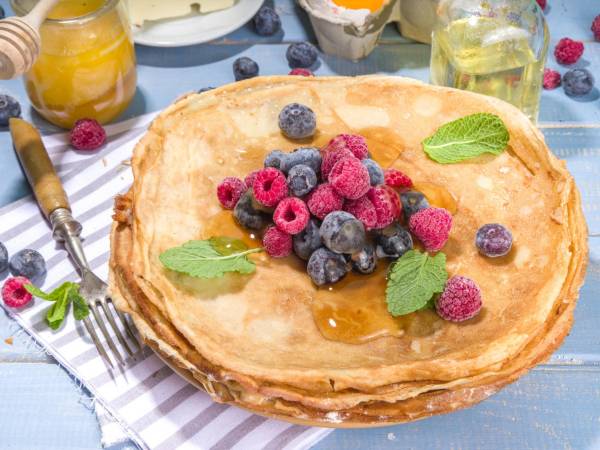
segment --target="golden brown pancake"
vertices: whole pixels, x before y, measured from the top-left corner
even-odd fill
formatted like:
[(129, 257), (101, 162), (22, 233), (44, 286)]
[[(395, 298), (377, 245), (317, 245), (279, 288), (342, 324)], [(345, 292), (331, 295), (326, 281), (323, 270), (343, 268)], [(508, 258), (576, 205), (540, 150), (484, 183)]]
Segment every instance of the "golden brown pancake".
[[(112, 237), (111, 286), (118, 307), (131, 314), (143, 337), (154, 349), (202, 385), (218, 401), (232, 402), (266, 415), (321, 425), (373, 425), (411, 420), (464, 407), (485, 398), (549, 356), (567, 334), (587, 259), (587, 232), (576, 187), (564, 164), (549, 152), (539, 131), (516, 108), (496, 99), (395, 77), (374, 76), (353, 78), (261, 77), (182, 98), (159, 115), (135, 150), (133, 159), (134, 183), (128, 195), (118, 200)], [(474, 279), (481, 288), (484, 308), (478, 317), (459, 324), (444, 321), (429, 310), (394, 319), (385, 312), (384, 273), (350, 278), (328, 293), (313, 286), (299, 258), (273, 259), (261, 254), (255, 258), (256, 272), (250, 275), (229, 274), (219, 279), (199, 279), (168, 271), (158, 262), (159, 253), (190, 240), (225, 234), (251, 240), (231, 222), (231, 212), (223, 212), (216, 197), (216, 185), (226, 176), (242, 177), (261, 166), (265, 155), (274, 148), (289, 151), (300, 146), (322, 145), (339, 133), (364, 134), (374, 159), (386, 167), (395, 167), (410, 175), (433, 202), (453, 210), (454, 222), (449, 241), (442, 251), (447, 255), (449, 276), (460, 274)], [(449, 121), (478, 111), (499, 114), (510, 131), (509, 149), (498, 157), (483, 157), (459, 164), (441, 165), (427, 158), (420, 142)], [(317, 132), (314, 138), (299, 142), (286, 139), (278, 129), (277, 117), (282, 107), (294, 101), (309, 106), (317, 114)], [(482, 224), (500, 222), (513, 231), (514, 247), (509, 255), (495, 260), (481, 256), (474, 245), (474, 234)], [(339, 320), (338, 330), (328, 329), (327, 313)]]

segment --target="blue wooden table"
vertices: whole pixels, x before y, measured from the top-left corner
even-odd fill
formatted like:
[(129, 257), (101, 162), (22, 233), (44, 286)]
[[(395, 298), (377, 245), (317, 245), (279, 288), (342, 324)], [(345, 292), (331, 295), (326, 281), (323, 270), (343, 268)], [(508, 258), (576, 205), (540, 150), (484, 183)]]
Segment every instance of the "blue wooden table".
[[(550, 360), (495, 396), (471, 409), (410, 424), (379, 429), (335, 431), (317, 445), (316, 449), (447, 449), (451, 448), (516, 449), (600, 449), (600, 237), (592, 237), (588, 274), (575, 315), (575, 324), (570, 336)], [(100, 448), (100, 436), (89, 396), (9, 319), (0, 311), (0, 449), (82, 450)], [(267, 39), (256, 35), (248, 25), (224, 38), (209, 44), (173, 49), (137, 48), (139, 75), (138, 93), (123, 118), (165, 108), (179, 94), (206, 86), (233, 82), (232, 61), (240, 55), (250, 56), (258, 62), (264, 75), (289, 72), (284, 55), (289, 42), (315, 40), (305, 14), (290, 0), (279, 0), (275, 4), (283, 19), (283, 32)], [(581, 101), (570, 100), (559, 90), (543, 92), (539, 124), (551, 149), (568, 164), (583, 195), (584, 207), (591, 233), (600, 233), (600, 94), (598, 89)], [(352, 75), (381, 72), (428, 80), (429, 47), (402, 39), (393, 27), (388, 26), (378, 48), (368, 59), (353, 62), (322, 55), (318, 74)], [(600, 11), (599, 0), (549, 0), (547, 14), (553, 43), (565, 36), (584, 41), (586, 49), (581, 65), (595, 72), (600, 86), (600, 43), (594, 43), (589, 29), (591, 21)], [(14, 155), (7, 131), (0, 129), (0, 206), (22, 197), (29, 191)], [(24, 117), (33, 120), (46, 134), (57, 130), (32, 113), (20, 80), (0, 83), (0, 93), (8, 93), (19, 99), (24, 108)], [(10, 12), (7, 0), (0, 0), (0, 5)], [(551, 55), (548, 66), (557, 67)], [(130, 444), (114, 448), (134, 448)]]

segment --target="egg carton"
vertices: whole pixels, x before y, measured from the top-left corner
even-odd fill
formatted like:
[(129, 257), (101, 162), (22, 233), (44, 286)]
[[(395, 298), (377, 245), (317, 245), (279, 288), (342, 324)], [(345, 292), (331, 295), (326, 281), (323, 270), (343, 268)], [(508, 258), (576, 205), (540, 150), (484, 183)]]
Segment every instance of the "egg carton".
[(420, 42), (431, 43), (431, 33), (435, 18), (435, 11), (438, 0), (386, 0), (383, 6), (375, 13), (367, 13), (339, 14), (340, 8), (331, 9), (326, 7), (330, 0), (298, 0), (299, 5), (307, 12), (321, 49), (325, 53), (349, 59), (356, 60), (363, 58), (369, 55), (376, 45), (387, 23), (395, 23), (400, 33), (406, 37)]

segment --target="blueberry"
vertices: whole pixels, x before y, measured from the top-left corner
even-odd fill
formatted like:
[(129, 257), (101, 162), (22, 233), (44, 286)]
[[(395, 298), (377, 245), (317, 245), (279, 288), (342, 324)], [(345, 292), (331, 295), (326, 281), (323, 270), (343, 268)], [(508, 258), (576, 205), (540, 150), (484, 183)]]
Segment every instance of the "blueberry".
[(429, 203), (423, 194), (417, 191), (408, 191), (400, 194), (400, 197), (405, 220), (408, 221), (412, 215), (421, 210), (430, 207)]
[(283, 170), (284, 163), (282, 162), (287, 158), (287, 154), (286, 154), (280, 150), (272, 150), (266, 157), (264, 161), (264, 168), (271, 167), (275, 168), (279, 170)]
[(254, 24), (256, 32), (260, 35), (265, 36), (269, 36), (274, 34), (278, 32), (281, 28), (281, 21), (279, 16), (274, 9), (268, 6), (262, 6), (256, 14), (253, 19)]
[(376, 240), (377, 246), (377, 256), (384, 258), (398, 258), (413, 248), (413, 241), (409, 231), (396, 222), (377, 232)]
[(368, 274), (372, 273), (375, 269), (377, 264), (377, 257), (374, 246), (368, 242), (359, 252), (353, 254), (351, 257), (352, 268), (356, 271), (363, 274)]
[(477, 231), (475, 241), (476, 246), (483, 255), (490, 257), (498, 257), (506, 255), (511, 250), (512, 244), (512, 234), (507, 228), (502, 225), (493, 223), (484, 225)]
[(10, 273), (14, 276), (23, 276), (29, 279), (33, 283), (38, 285), (43, 283), (46, 273), (46, 264), (42, 255), (37, 251), (29, 249), (25, 249), (16, 253), (10, 258), (9, 267)]
[(0, 126), (8, 126), (10, 118), (15, 117), (19, 117), (21, 114), (21, 108), (19, 102), (14, 98), (8, 95), (0, 95)]
[(236, 220), (240, 225), (248, 229), (258, 230), (263, 228), (267, 223), (267, 216), (262, 212), (256, 208), (256, 203), (253, 198), (252, 189), (245, 192), (235, 206), (233, 213)]
[(282, 170), (286, 173), (293, 167), (297, 165), (302, 164), (309, 166), (316, 174), (320, 173), (321, 162), (322, 160), (319, 149), (314, 147), (302, 147), (296, 149), (292, 152), (287, 154)]
[(361, 250), (365, 243), (366, 235), (364, 225), (354, 216), (348, 212), (340, 211), (335, 211), (328, 214), (324, 219), (321, 225), (320, 230), (321, 237), (325, 246), (332, 251), (338, 253), (346, 253), (350, 254)]
[(205, 87), (204, 87), (198, 90), (197, 93), (199, 94), (215, 89), (215, 87), (209, 86)]
[(236, 81), (252, 78), (257, 76), (259, 72), (259, 67), (257, 63), (251, 59), (247, 57), (240, 57), (234, 61), (233, 68), (234, 75)]
[(300, 43), (294, 43), (289, 46), (286, 52), (286, 57), (291, 68), (308, 68), (314, 65), (319, 55), (315, 46), (307, 42), (302, 42)]
[(363, 165), (367, 168), (369, 174), (371, 186), (375, 186), (384, 184), (384, 173), (382, 169), (378, 163), (371, 159), (368, 158), (361, 161)]
[(312, 168), (304, 164), (294, 165), (289, 172), (287, 178), (288, 187), (294, 196), (300, 197), (309, 193), (317, 186), (317, 176)]
[(321, 247), (312, 253), (307, 265), (307, 271), (314, 283), (319, 286), (329, 283), (335, 283), (344, 277), (348, 271), (348, 266), (343, 255), (334, 253), (325, 248)]
[(572, 69), (565, 73), (562, 79), (562, 84), (564, 91), (568, 96), (577, 97), (586, 95), (591, 91), (594, 85), (594, 76), (586, 69), (580, 68), (578, 69)]
[(5, 12), (1, 5), (0, 8), (0, 20), (5, 18)]
[(293, 139), (302, 139), (313, 135), (316, 128), (316, 115), (311, 109), (304, 105), (296, 103), (292, 103), (284, 107), (279, 114), (279, 127), (286, 136)]
[(303, 231), (293, 236), (293, 248), (297, 256), (304, 260), (308, 260), (313, 252), (319, 248), (322, 244), (321, 238), (319, 230), (320, 226), (318, 221), (312, 218), (311, 218)]
[(0, 275), (7, 270), (8, 266), (8, 252), (5, 246), (0, 242)]

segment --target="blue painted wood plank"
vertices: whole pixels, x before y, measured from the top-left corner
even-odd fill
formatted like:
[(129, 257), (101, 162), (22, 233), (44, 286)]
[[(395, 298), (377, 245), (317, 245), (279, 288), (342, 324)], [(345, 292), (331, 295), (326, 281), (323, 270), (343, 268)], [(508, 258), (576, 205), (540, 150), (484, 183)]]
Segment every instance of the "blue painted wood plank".
[[(337, 431), (315, 446), (316, 450), (337, 449), (376, 450), (397, 449), (445, 449), (449, 448), (482, 449), (600, 449), (600, 369), (569, 368), (558, 370), (537, 369), (486, 401), (470, 409), (413, 423), (378, 429)], [(0, 448), (20, 450), (68, 450), (99, 449), (99, 429), (89, 406), (89, 400), (70, 377), (57, 366), (45, 364), (0, 364)], [(127, 445), (111, 449), (126, 450)]]

